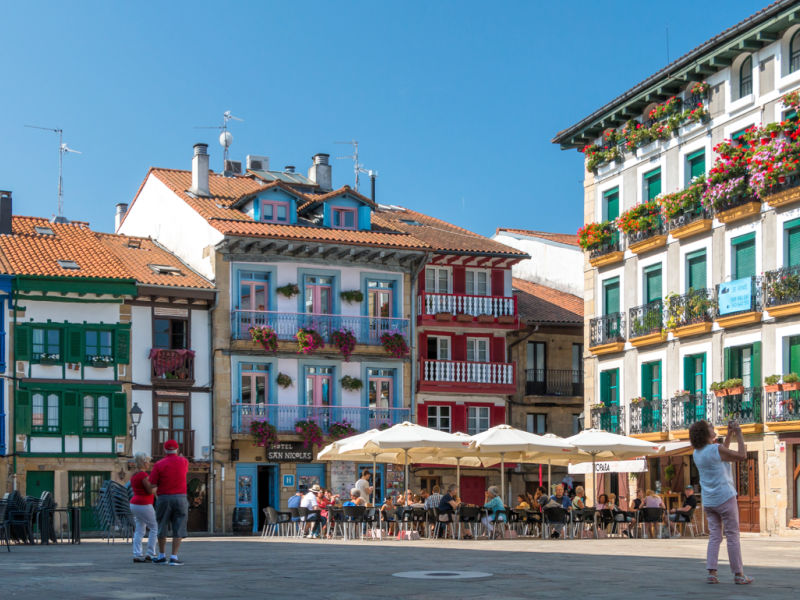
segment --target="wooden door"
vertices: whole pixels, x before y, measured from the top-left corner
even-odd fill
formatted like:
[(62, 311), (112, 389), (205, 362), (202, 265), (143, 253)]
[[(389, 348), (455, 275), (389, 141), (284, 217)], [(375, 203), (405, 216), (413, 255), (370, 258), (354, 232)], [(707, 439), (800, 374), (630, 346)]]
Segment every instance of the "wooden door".
[(746, 460), (733, 465), (736, 471), (736, 485), (737, 489), (740, 519), (740, 531), (747, 532), (760, 532), (760, 510), (758, 462), (758, 452), (748, 452)]
[(43, 492), (47, 491), (54, 495), (54, 471), (40, 471), (28, 471), (26, 474), (26, 495), (31, 497), (40, 498)]
[(69, 474), (69, 506), (80, 508), (81, 514), (81, 531), (99, 531), (99, 525), (95, 519), (94, 508), (103, 482), (110, 479), (110, 472), (71, 472)]
[(476, 476), (462, 476), (460, 481), (461, 485), (460, 494), (462, 502), (478, 505), (483, 505), (485, 501), (486, 481), (486, 477)]

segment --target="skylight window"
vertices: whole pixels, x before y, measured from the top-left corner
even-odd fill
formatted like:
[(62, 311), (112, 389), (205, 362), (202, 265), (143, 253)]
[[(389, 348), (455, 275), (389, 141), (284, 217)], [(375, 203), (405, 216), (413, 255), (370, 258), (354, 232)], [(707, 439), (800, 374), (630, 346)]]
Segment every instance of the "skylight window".
[(149, 264), (149, 268), (155, 273), (163, 275), (180, 275), (183, 273), (179, 268), (167, 265), (163, 265)]
[(140, 249), (141, 247), (141, 240), (132, 238), (129, 238), (127, 244), (128, 247), (134, 249)]
[(35, 226), (34, 229), (37, 234), (44, 235), (54, 235), (54, 232), (52, 228), (44, 226)]
[(79, 270), (80, 266), (76, 262), (72, 260), (58, 260), (57, 262), (61, 268), (71, 270)]
[(400, 219), (400, 222), (410, 225), (417, 226), (423, 226), (421, 225), (423, 224), (416, 220), (410, 219)]

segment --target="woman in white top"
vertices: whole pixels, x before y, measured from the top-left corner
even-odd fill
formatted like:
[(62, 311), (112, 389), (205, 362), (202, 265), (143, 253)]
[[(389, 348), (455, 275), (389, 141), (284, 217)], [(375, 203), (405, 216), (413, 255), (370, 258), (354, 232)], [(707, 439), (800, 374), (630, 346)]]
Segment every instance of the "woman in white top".
[[(717, 435), (712, 424), (702, 420), (693, 424), (689, 430), (690, 441), (694, 449), (693, 458), (699, 472), (702, 495), (702, 501), (709, 525), (709, 540), (707, 554), (708, 583), (719, 583), (717, 572), (718, 557), (723, 531), (726, 538), (730, 566), (736, 584), (749, 584), (754, 580), (743, 573), (743, 567), (739, 536), (739, 510), (730, 462), (744, 461), (747, 457), (746, 450), (740, 426), (734, 421), (729, 421), (727, 435), (722, 444), (715, 443)], [(733, 435), (736, 435), (738, 450), (733, 452), (729, 447)]]

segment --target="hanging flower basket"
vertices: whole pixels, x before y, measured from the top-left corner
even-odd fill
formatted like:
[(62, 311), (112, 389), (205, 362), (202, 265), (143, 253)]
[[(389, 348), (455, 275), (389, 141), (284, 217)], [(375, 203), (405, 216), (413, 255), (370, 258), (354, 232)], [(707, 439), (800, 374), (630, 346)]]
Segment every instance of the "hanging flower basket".
[(357, 431), (348, 421), (344, 420), (345, 421), (332, 423), (329, 428), (329, 438), (333, 441), (335, 441), (349, 437), (357, 433)]
[(387, 332), (381, 335), (380, 340), (383, 347), (389, 354), (396, 358), (405, 358), (410, 352), (410, 350), (404, 336), (398, 332)]
[(250, 327), (248, 330), (252, 340), (257, 342), (262, 346), (265, 351), (272, 352), (277, 352), (278, 337), (277, 334), (273, 328), (269, 326), (263, 326), (261, 327)]
[(363, 388), (363, 383), (361, 379), (357, 378), (347, 375), (345, 375), (340, 381), (343, 389), (350, 391), (357, 391)]
[(324, 348), (325, 345), (322, 336), (315, 330), (311, 328), (301, 328), (296, 334), (295, 338), (298, 343), (298, 353), (302, 353), (308, 355), (319, 349)]
[(276, 288), (276, 292), (281, 295), (287, 298), (290, 298), (299, 294), (299, 288), (297, 284), (291, 283)]
[(334, 330), (331, 335), (331, 343), (344, 357), (345, 361), (348, 362), (351, 355), (356, 344), (356, 335), (350, 330), (348, 329)]
[(276, 427), (268, 422), (261, 420), (256, 420), (251, 422), (250, 427), (250, 432), (255, 441), (255, 445), (268, 448), (278, 443), (278, 436)]
[(362, 302), (364, 298), (363, 292), (359, 290), (349, 290), (340, 292), (340, 296), (346, 303), (355, 303)]
[(278, 373), (276, 378), (276, 382), (281, 388), (286, 389), (290, 387), (293, 383), (292, 379), (289, 375), (282, 373)]
[(295, 422), (295, 432), (301, 436), (304, 448), (308, 448), (316, 444), (316, 445), (321, 446), (324, 442), (322, 429), (315, 422), (308, 420), (303, 420)]

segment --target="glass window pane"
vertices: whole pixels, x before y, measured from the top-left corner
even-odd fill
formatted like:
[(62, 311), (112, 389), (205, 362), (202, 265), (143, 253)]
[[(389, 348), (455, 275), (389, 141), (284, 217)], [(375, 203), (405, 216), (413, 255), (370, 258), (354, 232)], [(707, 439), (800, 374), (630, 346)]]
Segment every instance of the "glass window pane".
[(35, 427), (40, 427), (44, 425), (44, 396), (40, 393), (36, 393), (32, 395), (32, 425)]

